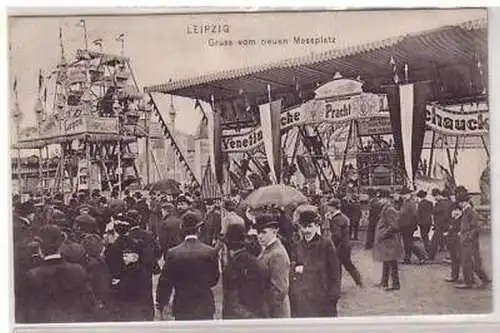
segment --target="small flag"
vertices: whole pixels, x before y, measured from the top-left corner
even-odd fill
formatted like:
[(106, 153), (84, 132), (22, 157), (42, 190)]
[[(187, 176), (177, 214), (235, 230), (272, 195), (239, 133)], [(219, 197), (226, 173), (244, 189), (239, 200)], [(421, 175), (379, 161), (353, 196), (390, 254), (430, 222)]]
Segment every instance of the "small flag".
[(200, 102), (198, 98), (195, 100), (194, 109), (196, 110), (198, 108), (202, 109), (201, 103)]
[(41, 68), (39, 71), (38, 84), (38, 92), (40, 92), (42, 88), (44, 79)]
[(94, 40), (92, 43), (97, 46), (102, 47), (103, 45), (103, 39), (101, 38), (97, 38), (99, 39)]
[(76, 25), (80, 27), (85, 27), (86, 25), (86, 23), (84, 19), (81, 19)]
[(124, 33), (120, 33), (115, 39), (117, 41), (124, 41), (125, 37), (125, 34)]
[(17, 76), (14, 80), (13, 85), (13, 90), (17, 95)]

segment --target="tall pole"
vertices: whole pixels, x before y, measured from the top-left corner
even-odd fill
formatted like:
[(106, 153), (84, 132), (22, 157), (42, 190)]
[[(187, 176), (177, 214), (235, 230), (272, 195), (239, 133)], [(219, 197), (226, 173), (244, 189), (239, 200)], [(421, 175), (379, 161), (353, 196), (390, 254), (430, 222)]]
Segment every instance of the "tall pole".
[(146, 137), (146, 154), (145, 158), (146, 162), (146, 184), (150, 185), (150, 153), (151, 155), (150, 148), (150, 114), (151, 116), (150, 109), (150, 105), (146, 103), (145, 112), (145, 117)]
[(121, 138), (119, 138), (118, 141), (118, 155), (117, 157), (118, 165), (117, 169), (118, 173), (118, 184), (119, 198), (121, 198), (122, 190), (122, 176), (121, 157)]
[(436, 131), (433, 131), (431, 143), (431, 147), (429, 161), (428, 167), (427, 174), (430, 178), (431, 175), (431, 172), (433, 163), (435, 147), (435, 141)]
[(91, 142), (89, 141), (87, 141), (85, 147), (86, 145), (86, 152), (87, 176), (87, 180), (88, 186), (87, 186), (90, 193), (91, 189), (91, 156), (90, 152), (91, 146), (90, 148)]

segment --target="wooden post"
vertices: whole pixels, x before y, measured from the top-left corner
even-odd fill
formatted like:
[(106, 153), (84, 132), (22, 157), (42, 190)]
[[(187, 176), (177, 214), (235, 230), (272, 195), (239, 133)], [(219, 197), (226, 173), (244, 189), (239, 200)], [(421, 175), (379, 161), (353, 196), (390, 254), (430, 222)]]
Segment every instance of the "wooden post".
[(488, 158), (489, 159), (490, 159), (490, 155), (489, 150), (487, 146), (486, 142), (484, 138), (484, 136), (480, 136), (481, 138), (482, 143)]
[(145, 158), (146, 164), (146, 184), (149, 185), (150, 183), (150, 153), (151, 155), (150, 148), (150, 113), (148, 108), (145, 113), (145, 117), (146, 137), (146, 154)]
[(349, 126), (349, 130), (348, 137), (346, 141), (346, 145), (344, 150), (343, 159), (341, 167), (341, 173), (340, 177), (339, 182), (342, 183), (344, 175), (346, 158), (349, 146), (349, 143), (351, 139), (353, 128), (353, 121), (352, 119)]
[(431, 142), (431, 147), (429, 160), (427, 174), (430, 178), (431, 174), (432, 168), (434, 156), (435, 145), (435, 141), (436, 131), (433, 131)]

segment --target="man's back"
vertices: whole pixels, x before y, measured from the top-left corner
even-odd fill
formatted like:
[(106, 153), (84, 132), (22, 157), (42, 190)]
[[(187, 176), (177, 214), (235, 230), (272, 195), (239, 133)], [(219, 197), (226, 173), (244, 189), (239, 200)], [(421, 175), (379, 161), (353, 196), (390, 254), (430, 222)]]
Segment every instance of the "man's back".
[(88, 277), (82, 265), (69, 263), (59, 258), (54, 259), (45, 260), (41, 266), (33, 269), (28, 274), (28, 280), (30, 300), (29, 307), (30, 308), (28, 322), (37, 323), (82, 322), (92, 320), (95, 309), (95, 305), (93, 299), (93, 293), (89, 283)]
[(219, 270), (217, 251), (213, 248), (203, 243), (197, 239), (188, 239), (179, 245), (168, 250), (158, 287), (159, 304), (167, 305), (172, 289), (175, 289), (175, 295), (173, 305), (173, 315), (180, 318), (191, 317), (194, 319), (199, 318), (206, 318), (213, 315), (215, 311), (215, 305), (213, 295), (211, 288), (217, 284), (220, 275)]

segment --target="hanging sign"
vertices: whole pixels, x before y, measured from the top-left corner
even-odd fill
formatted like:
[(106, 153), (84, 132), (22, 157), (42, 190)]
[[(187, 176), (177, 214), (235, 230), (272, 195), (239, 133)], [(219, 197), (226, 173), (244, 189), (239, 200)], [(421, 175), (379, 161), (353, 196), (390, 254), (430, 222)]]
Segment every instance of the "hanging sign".
[[(363, 94), (341, 99), (336, 98), (314, 99), (295, 108), (286, 111), (281, 114), (280, 119), (281, 131), (283, 132), (295, 126), (323, 123), (326, 122), (336, 124), (347, 122), (353, 119), (371, 118), (382, 109), (381, 100), (379, 96), (374, 94)], [(244, 134), (228, 135), (222, 135), (222, 152), (239, 152), (248, 151), (260, 146), (263, 142), (262, 128), (260, 126)]]
[(463, 112), (459, 112), (435, 104), (426, 106), (426, 124), (428, 128), (446, 135), (453, 136), (475, 136), (488, 135), (489, 127), (489, 122), (488, 109), (478, 109), (477, 111)]
[(360, 119), (358, 122), (358, 134), (361, 136), (382, 135), (387, 134), (391, 134), (392, 130), (390, 118), (389, 113), (386, 114), (369, 118)]

